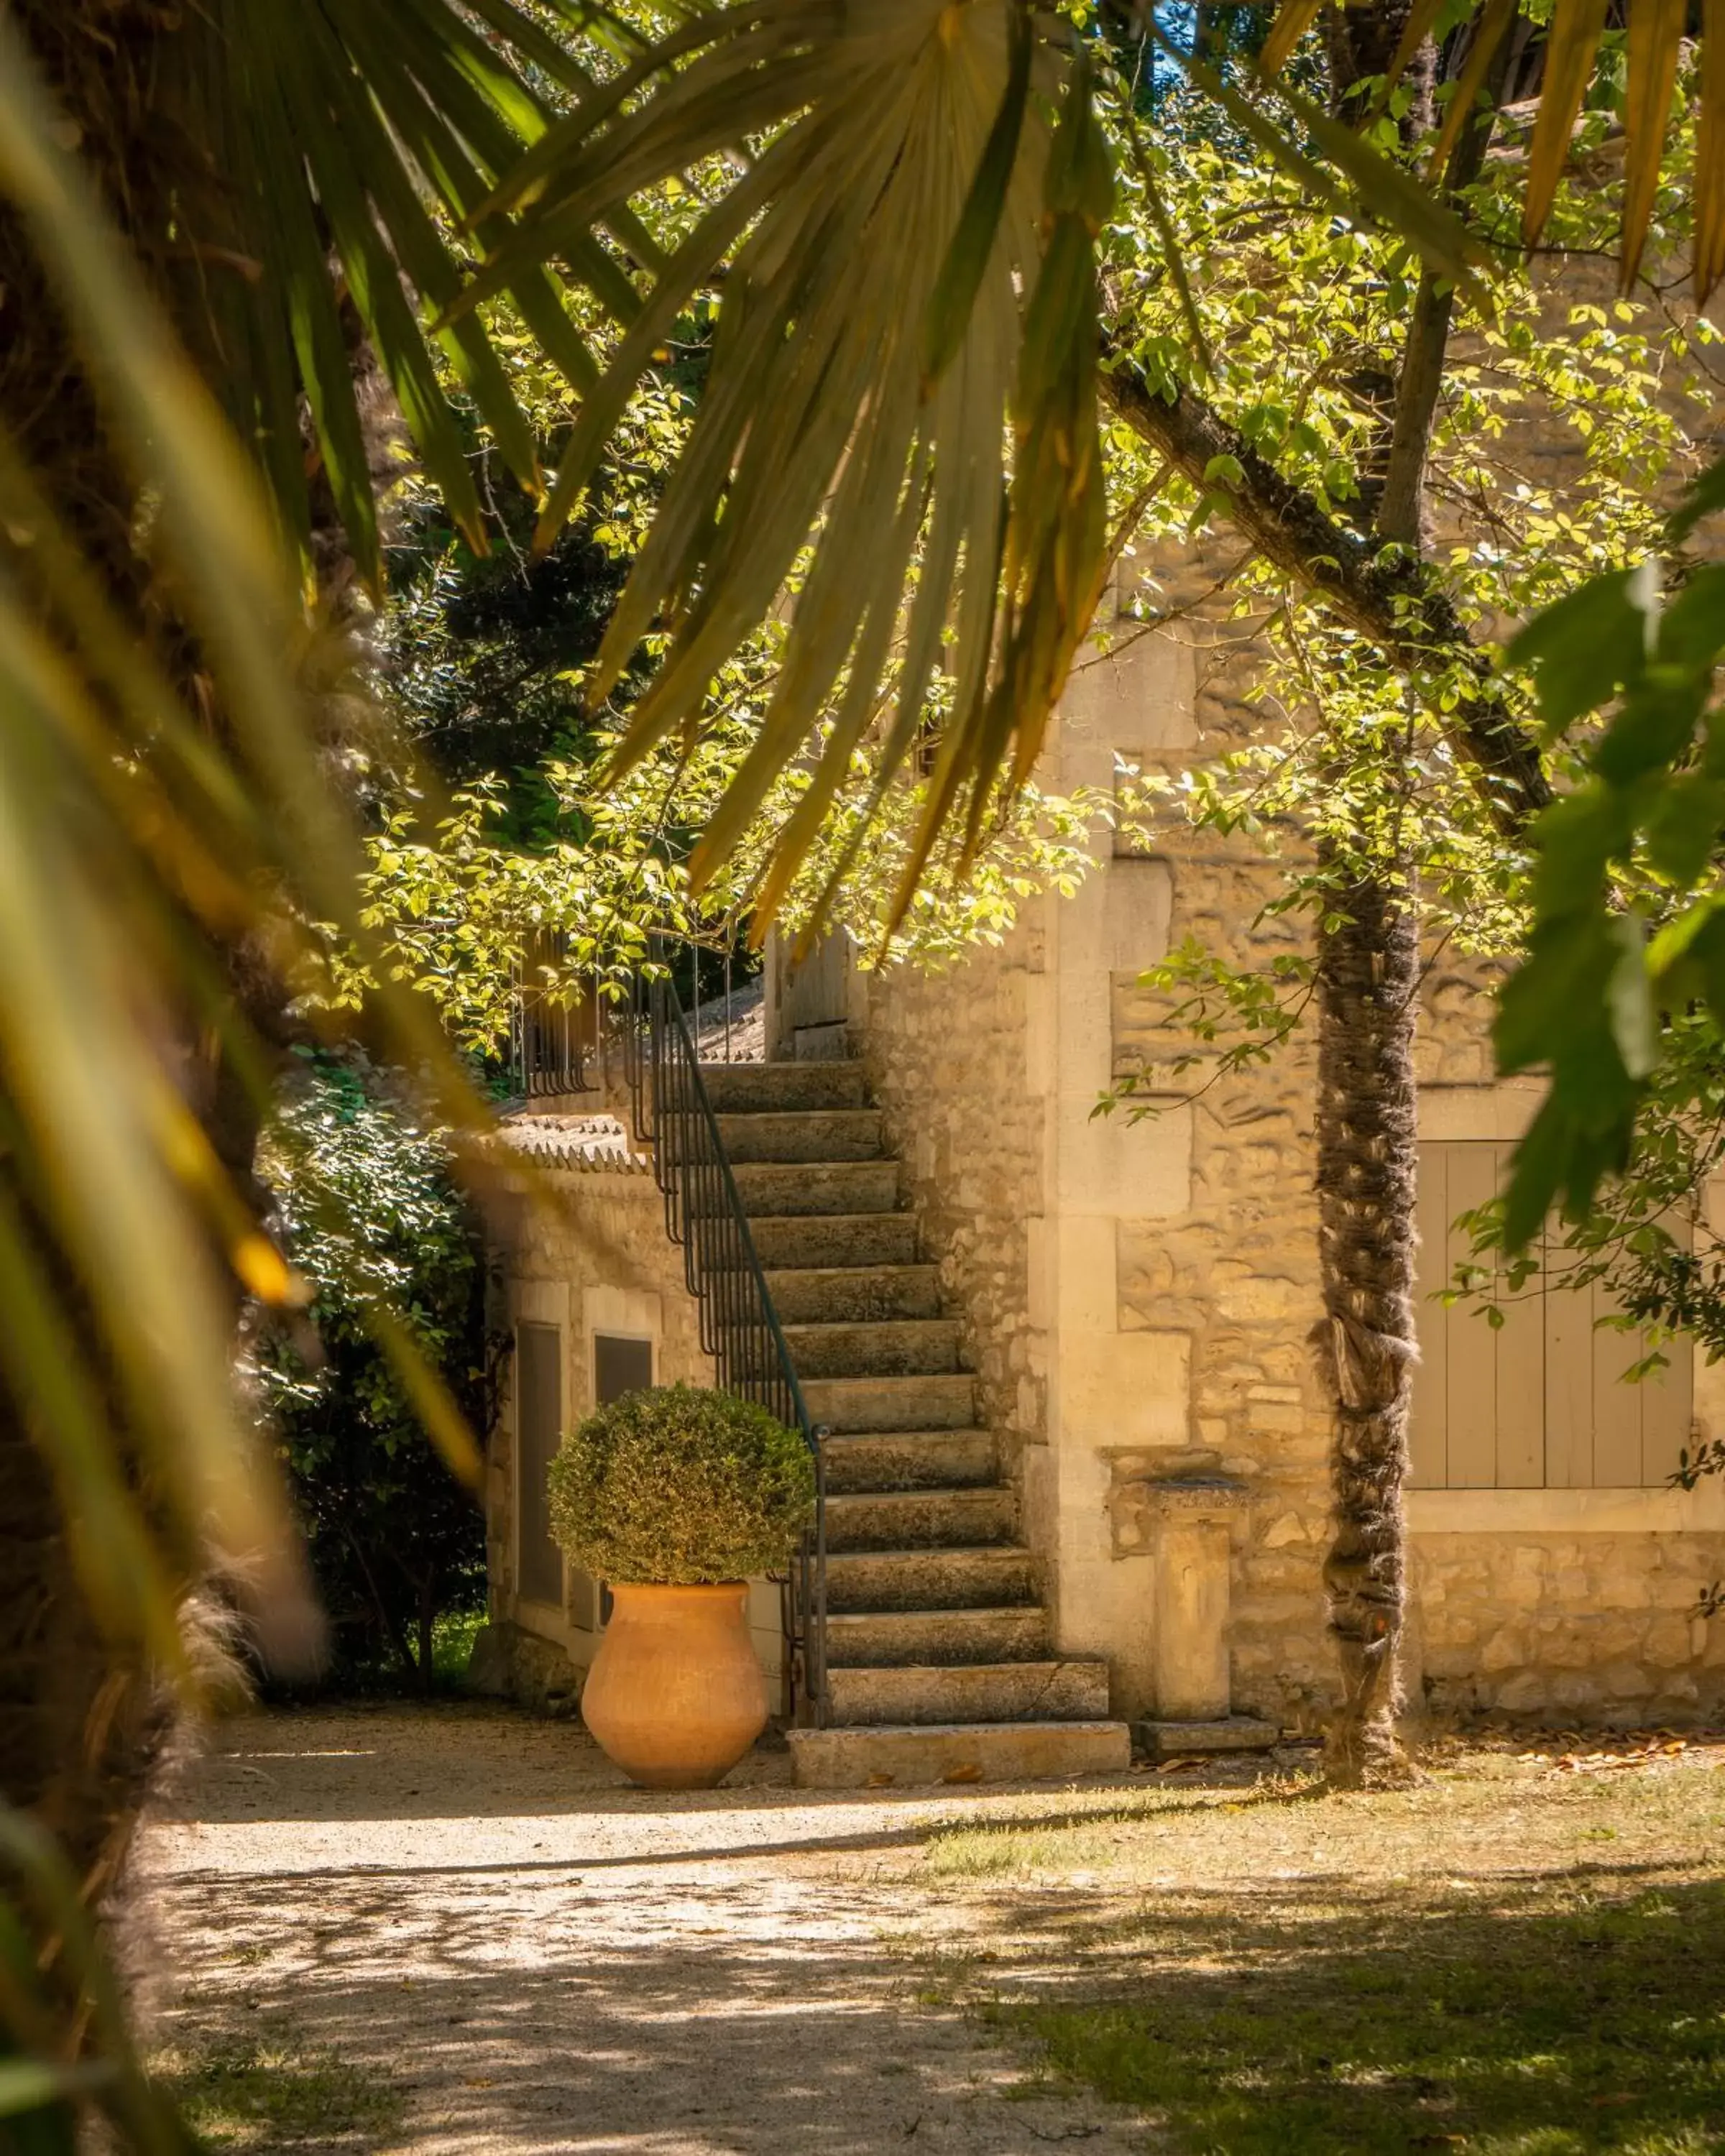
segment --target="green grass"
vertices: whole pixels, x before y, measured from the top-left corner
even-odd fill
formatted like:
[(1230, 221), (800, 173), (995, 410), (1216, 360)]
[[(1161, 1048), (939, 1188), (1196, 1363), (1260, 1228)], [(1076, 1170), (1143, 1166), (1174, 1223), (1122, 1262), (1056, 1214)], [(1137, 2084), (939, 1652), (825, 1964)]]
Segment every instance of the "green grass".
[(1326, 1798), (1288, 1781), (1250, 1790), (1168, 1788), (1019, 1808), (998, 1823), (942, 1831), (924, 1850), (923, 1871), (970, 1903), (969, 1961), (951, 1991), (1028, 2055), (1029, 2072), (1081, 2084), (1147, 2115), (1168, 2156), (1389, 2156), (1423, 2149), (1463, 2148), (1480, 2156), (1725, 2156), (1725, 1777), (1699, 1754), (1645, 1772), (1581, 1776), (1501, 1753), (1445, 1768), (1418, 1790), (1381, 1798)]
[(211, 2148), (268, 2152), (364, 2147), (399, 2123), (404, 2099), (385, 2079), (326, 2049), (302, 2046), (288, 2036), (278, 2035), (214, 2042), (196, 2049), (168, 2049), (151, 2061), (152, 2076), (176, 2103), (188, 2124)]
[(1477, 2156), (1568, 2156), (1615, 2149), (1645, 2156), (1709, 2156), (1725, 2148), (1725, 1891), (1715, 1887), (1571, 1910), (1426, 1908), (1417, 1936), (1343, 1918), (1316, 1923), (1265, 1907), (1240, 1912), (1228, 1927), (1228, 1960), (1219, 1966), (1197, 1937), (1183, 1939), (1186, 1964), (1107, 2002), (1070, 2005), (995, 2002), (984, 2015), (1040, 2042), (1054, 2067), (1165, 2120), (1176, 2147), (1199, 2156), (1287, 2156), (1465, 2145)]

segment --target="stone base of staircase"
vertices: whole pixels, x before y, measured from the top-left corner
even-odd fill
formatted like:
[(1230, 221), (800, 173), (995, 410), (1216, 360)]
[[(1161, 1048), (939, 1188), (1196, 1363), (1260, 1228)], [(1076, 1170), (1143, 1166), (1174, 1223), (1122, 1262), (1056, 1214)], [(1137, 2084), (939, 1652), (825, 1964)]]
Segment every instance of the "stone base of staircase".
[(1280, 1725), (1252, 1716), (1232, 1715), (1208, 1721), (1163, 1721), (1147, 1719), (1137, 1723), (1137, 1733), (1143, 1749), (1153, 1758), (1273, 1749), (1281, 1741)]
[(791, 1731), (788, 1735), (797, 1787), (812, 1789), (858, 1789), (1055, 1779), (1125, 1771), (1131, 1763), (1131, 1740), (1127, 1723), (1114, 1721), (1044, 1721), (992, 1723), (881, 1725)]

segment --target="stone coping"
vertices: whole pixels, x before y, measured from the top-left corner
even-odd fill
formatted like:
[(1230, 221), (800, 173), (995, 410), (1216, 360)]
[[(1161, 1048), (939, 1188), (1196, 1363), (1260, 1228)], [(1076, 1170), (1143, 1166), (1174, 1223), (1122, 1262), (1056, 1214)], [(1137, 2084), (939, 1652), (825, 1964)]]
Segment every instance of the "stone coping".
[(517, 1113), (505, 1116), (498, 1124), (495, 1142), (505, 1149), (522, 1154), (544, 1167), (584, 1172), (645, 1175), (651, 1172), (650, 1158), (631, 1148), (627, 1128), (617, 1117), (607, 1115), (557, 1115)]
[(1549, 1534), (1725, 1532), (1725, 1480), (1709, 1476), (1692, 1491), (1666, 1488), (1414, 1489), (1406, 1493), (1406, 1518), (1414, 1534), (1463, 1533)]

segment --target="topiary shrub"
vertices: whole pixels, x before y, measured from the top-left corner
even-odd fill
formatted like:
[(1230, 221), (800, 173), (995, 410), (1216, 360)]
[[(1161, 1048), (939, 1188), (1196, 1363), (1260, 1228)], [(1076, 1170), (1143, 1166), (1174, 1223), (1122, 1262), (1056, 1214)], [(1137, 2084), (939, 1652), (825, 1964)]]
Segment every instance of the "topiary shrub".
[(804, 1440), (758, 1405), (723, 1393), (680, 1384), (629, 1394), (597, 1411), (566, 1435), (549, 1473), (552, 1530), (569, 1560), (595, 1578), (614, 1583), (694, 1585), (735, 1581), (783, 1569), (814, 1514), (814, 1466)]

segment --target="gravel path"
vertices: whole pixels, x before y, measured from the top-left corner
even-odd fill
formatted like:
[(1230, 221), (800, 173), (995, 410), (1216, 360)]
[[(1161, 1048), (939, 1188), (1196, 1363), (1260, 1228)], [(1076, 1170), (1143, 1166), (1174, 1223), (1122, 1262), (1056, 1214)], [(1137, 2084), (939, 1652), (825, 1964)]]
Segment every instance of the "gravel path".
[(382, 2139), (342, 2144), (437, 2156), (445, 2152), (627, 2152), (632, 2156), (870, 2156), (908, 2145), (950, 2156), (1026, 2156), (1070, 2140), (1105, 2156), (1145, 2148), (1145, 2127), (1081, 2095), (1025, 2093), (1022, 2061), (981, 2042), (973, 2024), (930, 1999), (915, 1957), (962, 1946), (969, 1920), (962, 1892), (920, 1875), (914, 1852), (932, 1823), (1007, 1815), (1024, 1794), (1005, 1789), (891, 1796), (794, 1792), (782, 1754), (746, 1762), (741, 1786), (696, 1795), (655, 1796), (629, 1789), (578, 1728), (466, 1706), (262, 1713), (227, 1725), (156, 1809), (140, 1845), (158, 2026), (186, 2050), (283, 2023), (407, 2091), (406, 2119)]

